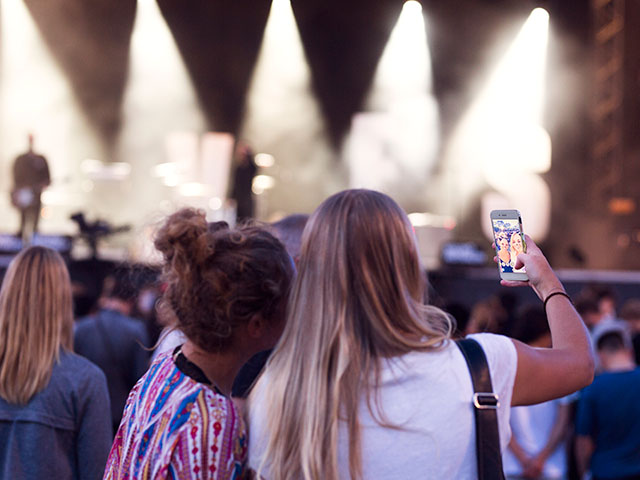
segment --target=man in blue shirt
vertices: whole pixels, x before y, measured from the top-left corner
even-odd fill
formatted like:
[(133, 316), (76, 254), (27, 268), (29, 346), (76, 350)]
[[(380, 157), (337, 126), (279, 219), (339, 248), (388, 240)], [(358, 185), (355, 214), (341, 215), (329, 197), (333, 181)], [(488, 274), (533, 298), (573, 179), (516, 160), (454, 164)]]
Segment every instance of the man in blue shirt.
[(106, 279), (103, 294), (100, 300), (100, 310), (94, 315), (86, 317), (77, 321), (74, 334), (74, 351), (85, 357), (102, 369), (106, 377), (111, 403), (111, 412), (114, 434), (117, 430), (129, 392), (141, 376), (146, 372), (149, 362), (149, 337), (145, 326), (140, 320), (130, 317), (136, 292), (129, 269), (121, 268)]
[(624, 325), (619, 322), (609, 321), (594, 332), (593, 339), (603, 371), (582, 393), (579, 401), (576, 420), (576, 455), (581, 476), (590, 468), (593, 480), (624, 480), (640, 478), (640, 369), (636, 365), (629, 335)]

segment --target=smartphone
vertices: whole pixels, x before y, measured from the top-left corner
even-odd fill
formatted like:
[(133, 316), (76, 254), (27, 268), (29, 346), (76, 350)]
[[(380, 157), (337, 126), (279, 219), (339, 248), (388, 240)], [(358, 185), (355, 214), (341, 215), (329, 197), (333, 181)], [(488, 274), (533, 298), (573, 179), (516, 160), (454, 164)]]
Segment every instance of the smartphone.
[(521, 215), (518, 210), (513, 210), (494, 210), (490, 213), (500, 276), (503, 280), (527, 281), (528, 277), (524, 267), (519, 269), (515, 268), (517, 254), (526, 253), (526, 245), (523, 232)]

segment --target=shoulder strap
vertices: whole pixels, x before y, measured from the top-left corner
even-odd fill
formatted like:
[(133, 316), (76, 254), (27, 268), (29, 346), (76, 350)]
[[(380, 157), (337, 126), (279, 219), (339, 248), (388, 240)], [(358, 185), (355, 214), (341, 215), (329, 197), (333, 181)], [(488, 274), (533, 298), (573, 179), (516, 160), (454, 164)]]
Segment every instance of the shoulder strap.
[(504, 479), (498, 429), (497, 410), (499, 403), (498, 397), (493, 391), (490, 373), (486, 357), (482, 348), (478, 342), (472, 339), (463, 339), (456, 342), (466, 361), (470, 372), (474, 391), (473, 400), (476, 429), (476, 440), (478, 475), (478, 480), (487, 480)]

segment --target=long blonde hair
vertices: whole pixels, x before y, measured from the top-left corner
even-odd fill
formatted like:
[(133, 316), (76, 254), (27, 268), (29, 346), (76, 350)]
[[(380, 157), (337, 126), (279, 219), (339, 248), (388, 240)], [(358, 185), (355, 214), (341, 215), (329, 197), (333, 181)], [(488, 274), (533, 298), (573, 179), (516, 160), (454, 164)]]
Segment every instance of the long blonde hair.
[(340, 421), (345, 421), (349, 442), (349, 470), (352, 478), (362, 478), (362, 468), (358, 406), (363, 395), (372, 414), (376, 405), (379, 421), (387, 427), (375, 393), (380, 381), (381, 361), (385, 358), (401, 355), (414, 350), (430, 350), (442, 346), (451, 334), (452, 326), (449, 317), (439, 309), (423, 304), (424, 279), (419, 262), (415, 238), (407, 216), (392, 199), (381, 193), (365, 190), (348, 190), (328, 198), (312, 215), (304, 232), (298, 276), (293, 289), (287, 324), (280, 341), (255, 391), (265, 391), (267, 448), (260, 469), (267, 468), (271, 479), (338, 479), (338, 434)]
[(48, 384), (54, 364), (59, 358), (60, 348), (71, 350), (73, 321), (71, 290), (68, 271), (62, 258), (57, 252), (43, 247), (30, 247), (23, 251), (11, 262), (0, 290), (0, 397), (13, 404), (25, 404)]

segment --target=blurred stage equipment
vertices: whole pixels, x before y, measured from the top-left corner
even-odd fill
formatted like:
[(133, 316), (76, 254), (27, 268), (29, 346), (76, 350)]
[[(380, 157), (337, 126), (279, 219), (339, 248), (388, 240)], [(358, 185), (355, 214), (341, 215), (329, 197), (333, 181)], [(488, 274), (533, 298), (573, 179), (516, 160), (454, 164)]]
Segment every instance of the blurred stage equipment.
[(625, 32), (625, 0), (591, 0), (592, 16), (594, 23), (594, 63), (595, 67), (594, 90), (592, 109), (593, 135), (591, 154), (592, 158), (592, 177), (594, 182), (595, 194), (590, 197), (594, 200), (594, 207), (600, 210), (607, 204), (610, 213), (617, 215), (627, 215), (633, 213), (636, 208), (635, 202), (625, 190), (625, 151), (623, 137), (624, 122), (623, 101), (624, 94)]
[[(60, 253), (66, 259), (70, 258), (72, 247), (73, 246), (72, 237), (63, 235), (51, 235), (35, 234), (31, 239), (29, 245), (34, 246), (43, 246), (54, 250)], [(21, 238), (17, 236), (9, 234), (0, 234), (0, 268), (4, 268), (8, 266), (13, 257), (19, 253), (25, 246)]]
[(99, 219), (92, 222), (88, 222), (85, 217), (84, 213), (79, 212), (72, 215), (70, 218), (78, 225), (79, 233), (76, 238), (86, 241), (90, 248), (93, 260), (98, 258), (98, 242), (106, 237), (120, 233), (129, 231), (131, 227), (127, 225), (124, 226), (114, 227), (104, 220)]
[(456, 223), (453, 218), (425, 212), (415, 212), (408, 215), (415, 232), (420, 260), (423, 267), (428, 270), (434, 270), (440, 266), (442, 246), (452, 240), (452, 231), (455, 227)]
[(447, 242), (442, 246), (441, 259), (443, 265), (450, 266), (485, 266), (488, 262), (488, 255), (476, 242)]

